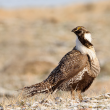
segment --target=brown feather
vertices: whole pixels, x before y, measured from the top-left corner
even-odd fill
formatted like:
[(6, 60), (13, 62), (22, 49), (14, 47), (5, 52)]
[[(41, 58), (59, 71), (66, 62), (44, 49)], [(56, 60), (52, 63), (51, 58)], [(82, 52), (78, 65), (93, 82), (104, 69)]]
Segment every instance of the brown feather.
[(39, 93), (45, 93), (54, 92), (61, 84), (70, 79), (76, 75), (85, 67), (88, 60), (88, 59), (87, 55), (85, 55), (81, 54), (78, 50), (73, 49), (73, 50), (69, 52), (63, 57), (59, 63), (59, 64), (50, 74), (47, 79), (40, 83), (27, 87), (25, 87), (22, 89), (28, 98), (29, 97)]
[(47, 79), (46, 79), (40, 83), (38, 83), (28, 87), (25, 87), (22, 89), (27, 97), (29, 97), (35, 95), (39, 93), (53, 93), (56, 89), (61, 90), (71, 91), (73, 95), (73, 92), (74, 90), (77, 91), (78, 95), (80, 100), (82, 100), (81, 92), (83, 92), (89, 88), (95, 78), (96, 78), (100, 71), (100, 67), (99, 62), (95, 54), (95, 51), (92, 44), (90, 40), (84, 38), (84, 34), (86, 33), (90, 33), (82, 26), (79, 26), (75, 28), (71, 31), (73, 32), (77, 35), (79, 40), (78, 43), (79, 45), (76, 45), (77, 47), (80, 45), (82, 47), (76, 48), (76, 47), (65, 55), (61, 60), (58, 65), (50, 74)]

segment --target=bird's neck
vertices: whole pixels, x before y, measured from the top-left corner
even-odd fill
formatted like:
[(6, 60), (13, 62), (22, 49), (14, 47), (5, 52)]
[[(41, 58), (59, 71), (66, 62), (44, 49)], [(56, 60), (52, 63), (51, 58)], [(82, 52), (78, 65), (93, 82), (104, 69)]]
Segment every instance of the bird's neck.
[(76, 43), (76, 49), (82, 53), (82, 54), (86, 54), (90, 56), (91, 60), (96, 58), (96, 56), (95, 51), (93, 46), (92, 46), (89, 48), (88, 48), (81, 43), (78, 38), (77, 36)]

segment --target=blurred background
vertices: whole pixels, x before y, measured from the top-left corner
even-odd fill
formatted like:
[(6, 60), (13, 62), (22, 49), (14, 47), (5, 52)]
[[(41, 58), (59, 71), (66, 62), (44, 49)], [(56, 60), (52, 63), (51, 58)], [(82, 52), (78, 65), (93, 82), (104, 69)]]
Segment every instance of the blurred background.
[(35, 0), (0, 0), (0, 103), (2, 100), (4, 95), (11, 97), (17, 90), (25, 86), (29, 86), (29, 85), (37, 83), (45, 79), (49, 74), (56, 66), (62, 57), (75, 46), (75, 41), (76, 37), (74, 33), (70, 33), (72, 29), (77, 26), (83, 26), (87, 28), (91, 32), (93, 40), (93, 43), (96, 49), (97, 55), (99, 59), (101, 67), (101, 71), (100, 75), (96, 79), (90, 88), (85, 94), (92, 92), (97, 93), (102, 93), (107, 91), (110, 92), (110, 36), (109, 31), (110, 33), (110, 1), (106, 0), (76, 0), (60, 0)]

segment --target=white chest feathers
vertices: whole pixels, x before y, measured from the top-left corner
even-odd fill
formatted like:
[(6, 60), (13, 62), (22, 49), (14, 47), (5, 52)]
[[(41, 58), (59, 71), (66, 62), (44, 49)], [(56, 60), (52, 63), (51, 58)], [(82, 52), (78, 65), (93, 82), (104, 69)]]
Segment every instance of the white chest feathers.
[(91, 34), (89, 33), (85, 33), (84, 35), (84, 39), (88, 40), (90, 43), (92, 41)]
[[(76, 49), (78, 50), (83, 54), (88, 54), (92, 60), (93, 59), (97, 56), (96, 55), (95, 52), (94, 47), (90, 49), (85, 46), (79, 41), (78, 36), (76, 39)], [(84, 39), (87, 39), (90, 43), (92, 39), (91, 39), (90, 34), (88, 38), (88, 36), (87, 33), (84, 37), (86, 38)]]

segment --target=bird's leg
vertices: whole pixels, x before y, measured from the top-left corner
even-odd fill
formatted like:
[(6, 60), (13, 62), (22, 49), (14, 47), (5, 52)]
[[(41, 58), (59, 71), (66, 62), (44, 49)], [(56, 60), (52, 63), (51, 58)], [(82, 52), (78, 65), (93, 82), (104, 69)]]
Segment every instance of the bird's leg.
[(40, 102), (41, 104), (44, 103), (47, 98), (50, 97), (51, 93), (49, 93), (46, 98), (45, 98)]
[(77, 90), (78, 97), (80, 101), (80, 103), (83, 99), (81, 94), (81, 90)]
[(73, 100), (75, 100), (75, 92), (72, 88), (71, 90), (71, 95)]
[(49, 92), (49, 93), (46, 98), (45, 98), (40, 102), (41, 104), (47, 100), (45, 99), (51, 99), (51, 95), (57, 91), (57, 89), (54, 91)]

